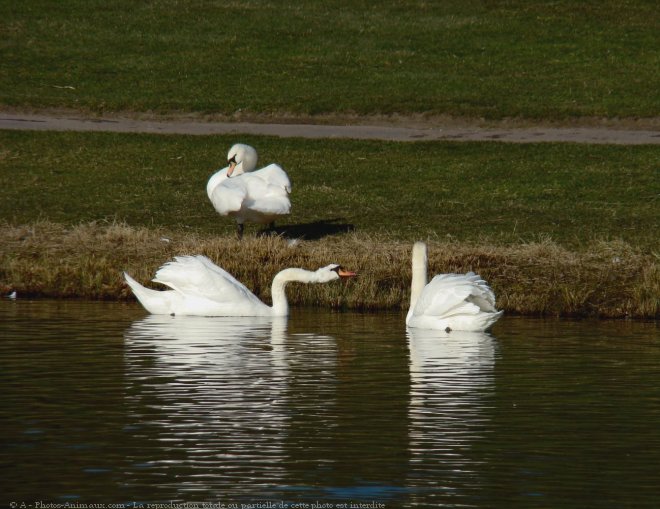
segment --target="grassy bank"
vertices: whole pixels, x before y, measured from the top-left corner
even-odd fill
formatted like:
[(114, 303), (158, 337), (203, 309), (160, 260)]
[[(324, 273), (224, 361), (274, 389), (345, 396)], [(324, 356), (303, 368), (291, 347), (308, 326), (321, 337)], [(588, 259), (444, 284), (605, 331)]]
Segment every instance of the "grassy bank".
[[(300, 242), (294, 245), (279, 237), (251, 237), (239, 242), (233, 238), (133, 227), (123, 224), (82, 224), (71, 228), (46, 221), (22, 226), (3, 224), (0, 228), (0, 290), (5, 293), (16, 289), (19, 296), (80, 297), (99, 299), (119, 299), (132, 298), (121, 278), (121, 271), (126, 270), (142, 282), (148, 282), (161, 264), (178, 254), (204, 254), (229, 271), (268, 303), (271, 279), (282, 268), (297, 266), (313, 269), (335, 261), (360, 272), (359, 277), (348, 282), (324, 285), (292, 285), (288, 291), (290, 303), (297, 305), (364, 310), (387, 309), (407, 309), (409, 298), (411, 244), (386, 237), (356, 233), (322, 240)], [(468, 243), (430, 241), (430, 273), (476, 271), (489, 281), (496, 293), (498, 306), (507, 312), (527, 315), (660, 318), (660, 261), (657, 256), (645, 254), (623, 242), (596, 242), (580, 253), (570, 251), (550, 241), (498, 247)]]
[[(528, 243), (547, 238), (572, 250), (581, 250), (593, 241), (619, 239), (648, 252), (660, 252), (660, 186), (659, 149), (654, 146), (594, 146), (563, 144), (516, 145), (511, 144), (423, 142), (413, 144), (370, 141), (284, 139), (252, 136), (238, 138), (257, 146), (261, 163), (279, 162), (293, 180), (292, 214), (280, 223), (280, 232), (292, 237), (320, 238), (349, 231), (386, 236), (408, 242), (423, 238), (498, 245)], [(190, 230), (205, 234), (230, 235), (235, 229), (234, 222), (216, 215), (204, 191), (208, 177), (224, 162), (228, 148), (237, 138), (226, 136), (194, 137), (100, 133), (6, 132), (0, 132), (0, 218), (14, 224), (28, 224), (41, 219), (67, 224), (94, 221), (124, 221), (130, 225)], [(247, 232), (253, 234), (259, 227), (250, 225)]]
[[(258, 227), (249, 225), (247, 238), (239, 243), (234, 238), (234, 222), (215, 213), (204, 192), (207, 179), (226, 157), (226, 150), (236, 138), (90, 133), (0, 132), (0, 291), (51, 297), (129, 298), (119, 274), (126, 269), (141, 281), (148, 281), (159, 266), (176, 254), (205, 253), (267, 301), (272, 276), (287, 265), (314, 268), (336, 261), (362, 273), (359, 279), (347, 285), (299, 286), (290, 292), (292, 304), (358, 309), (407, 308), (411, 242), (422, 239), (430, 243), (432, 272), (475, 270), (490, 281), (497, 293), (499, 306), (510, 313), (541, 315), (657, 318), (660, 295), (660, 236), (658, 148), (651, 146), (593, 146), (562, 144), (517, 145), (492, 143), (405, 143), (244, 137), (260, 150), (262, 164), (277, 160), (291, 175), (293, 213), (278, 225), (279, 238), (257, 238)], [(291, 248), (286, 240), (301, 237), (307, 239)]]
[(576, 117), (652, 117), (658, 115), (660, 41), (658, 35), (656, 3), (644, 0), (561, 1), (463, 1), (423, 2), (395, 0), (375, 2), (253, 0), (244, 2), (216, 2), (160, 0), (150, 2), (79, 0), (60, 2), (33, 0), (26, 2), (0, 2), (0, 105), (27, 108), (65, 107), (96, 112), (119, 111), (192, 112), (240, 117), (252, 114), (399, 114), (448, 115), (499, 119), (507, 117), (558, 120)]

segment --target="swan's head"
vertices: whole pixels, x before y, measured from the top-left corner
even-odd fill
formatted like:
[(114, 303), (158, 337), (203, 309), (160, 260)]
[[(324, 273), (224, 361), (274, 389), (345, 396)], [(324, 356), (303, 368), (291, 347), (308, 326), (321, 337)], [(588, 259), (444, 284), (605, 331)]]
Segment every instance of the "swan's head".
[(353, 277), (357, 276), (357, 273), (344, 269), (343, 267), (337, 264), (330, 264), (329, 266), (323, 267), (319, 269), (315, 272), (319, 282), (329, 282), (333, 280), (342, 279)]
[(249, 172), (255, 169), (257, 164), (257, 152), (253, 147), (242, 143), (237, 143), (232, 146), (229, 151), (227, 157), (229, 167), (227, 173), (228, 178), (232, 176), (232, 174), (239, 175), (246, 172)]

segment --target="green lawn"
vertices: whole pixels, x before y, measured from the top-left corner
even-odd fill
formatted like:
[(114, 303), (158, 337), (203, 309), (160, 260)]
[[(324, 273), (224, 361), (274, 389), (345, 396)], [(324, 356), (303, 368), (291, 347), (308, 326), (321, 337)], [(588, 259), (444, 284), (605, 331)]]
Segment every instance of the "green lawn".
[(249, 0), (240, 2), (92, 0), (0, 2), (0, 107), (42, 108), (63, 107), (99, 112), (116, 111), (194, 112), (236, 115), (243, 113), (288, 113), (307, 115), (326, 113), (387, 114), (445, 114), (493, 119), (508, 117), (555, 120), (586, 116), (623, 117), (654, 117), (660, 113), (660, 22), (656, 0), (526, 1), (445, 0), (437, 3), (414, 0), (388, 0), (380, 2)]
[[(280, 226), (305, 225), (324, 222), (342, 231), (341, 225), (351, 225), (357, 231), (408, 241), (423, 238), (492, 243), (501, 245), (548, 238), (573, 249), (598, 239), (622, 239), (638, 247), (659, 252), (660, 210), (660, 170), (657, 147), (560, 144), (526, 144), (426, 142), (408, 143), (338, 140), (310, 140), (247, 136), (240, 139), (254, 145), (260, 153), (260, 166), (276, 161), (283, 166), (293, 180), (292, 213)], [(238, 139), (227, 136), (176, 136), (99, 133), (72, 133), (0, 131), (0, 218), (15, 224), (44, 219), (67, 224), (118, 219), (135, 226), (182, 228), (201, 233), (229, 234), (235, 230), (234, 221), (216, 215), (205, 193), (206, 179), (225, 162), (228, 147)], [(253, 225), (246, 230), (250, 235), (261, 228)]]

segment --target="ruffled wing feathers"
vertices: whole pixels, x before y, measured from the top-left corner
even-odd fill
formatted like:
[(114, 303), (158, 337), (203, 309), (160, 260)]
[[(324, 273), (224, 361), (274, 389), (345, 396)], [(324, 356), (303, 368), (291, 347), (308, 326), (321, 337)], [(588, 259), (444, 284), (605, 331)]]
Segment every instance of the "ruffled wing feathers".
[(435, 276), (431, 282), (425, 287), (413, 311), (414, 315), (420, 315), (446, 317), (461, 315), (476, 315), (482, 312), (496, 312), (494, 294), (485, 281), (472, 272), (465, 274), (443, 274)]
[(153, 281), (163, 284), (186, 296), (201, 297), (221, 303), (225, 302), (229, 303), (247, 300), (261, 304), (258, 298), (245, 286), (222, 268), (214, 264), (206, 256), (198, 255), (196, 256), (178, 256), (172, 261), (166, 263), (157, 271)]
[(232, 213), (236, 213), (242, 210), (247, 210), (267, 215), (284, 215), (290, 213), (291, 204), (288, 196), (291, 190), (291, 183), (285, 172), (277, 164), (272, 164), (257, 171), (243, 174), (232, 178), (226, 178), (226, 171), (222, 170), (212, 177), (207, 186), (207, 193), (216, 211), (223, 216)]

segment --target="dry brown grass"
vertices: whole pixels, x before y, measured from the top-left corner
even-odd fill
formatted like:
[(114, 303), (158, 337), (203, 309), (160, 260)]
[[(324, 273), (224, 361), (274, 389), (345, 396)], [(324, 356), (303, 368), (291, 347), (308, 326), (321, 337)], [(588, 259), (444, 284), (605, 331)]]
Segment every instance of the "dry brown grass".
[[(0, 291), (7, 293), (15, 289), (19, 295), (64, 298), (127, 299), (132, 297), (121, 276), (123, 269), (142, 282), (148, 281), (161, 264), (180, 254), (205, 254), (235, 276), (263, 300), (270, 302), (270, 283), (275, 273), (286, 267), (295, 266), (314, 269), (332, 262), (360, 272), (359, 278), (343, 283), (320, 285), (296, 285), (287, 290), (292, 305), (320, 306), (361, 310), (406, 309), (409, 297), (411, 245), (383, 237), (352, 234), (292, 244), (280, 237), (249, 237), (239, 242), (232, 237), (203, 236), (190, 232), (136, 228), (120, 223), (89, 223), (70, 228), (50, 222), (38, 222), (30, 225), (0, 225)], [(580, 252), (570, 251), (548, 240), (504, 247), (484, 245), (429, 241), (429, 273), (475, 271), (489, 281), (496, 293), (498, 305), (508, 313), (528, 315), (658, 318), (660, 298), (660, 260), (656, 253), (642, 253), (624, 242), (595, 242)]]

